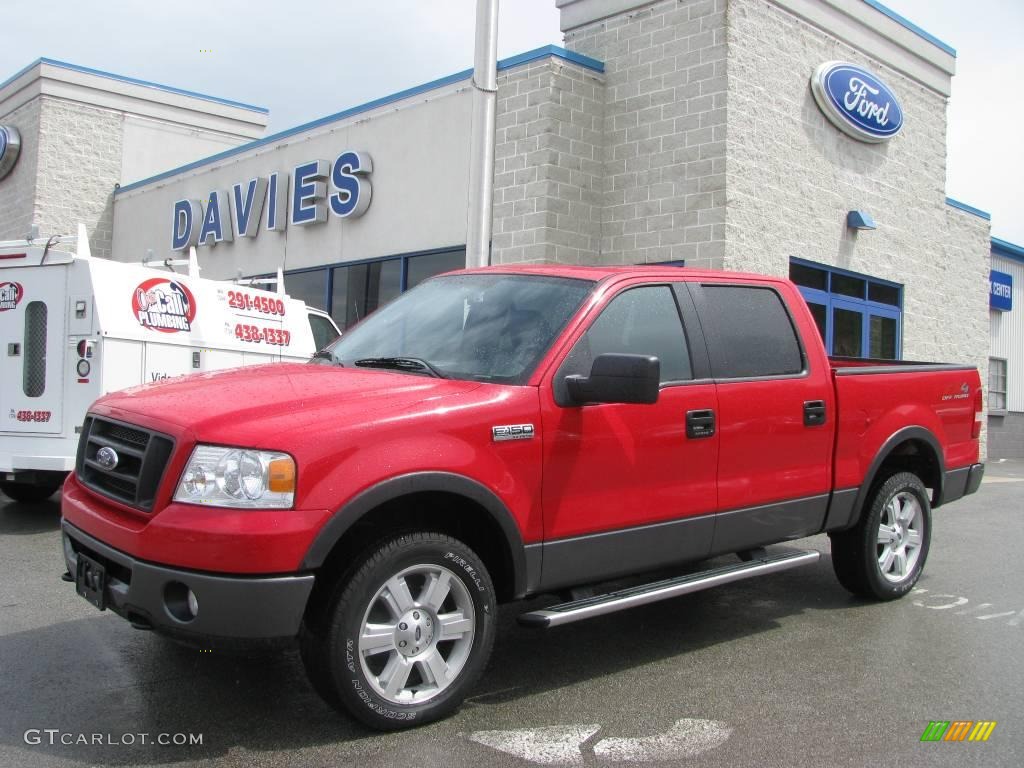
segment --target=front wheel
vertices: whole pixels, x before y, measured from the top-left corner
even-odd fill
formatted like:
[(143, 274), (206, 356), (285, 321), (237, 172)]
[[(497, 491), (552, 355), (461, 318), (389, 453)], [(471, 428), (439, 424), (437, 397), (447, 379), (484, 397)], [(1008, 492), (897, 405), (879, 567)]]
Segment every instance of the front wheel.
[(463, 543), (444, 534), (423, 532), (396, 536), (372, 548), (344, 582), (337, 584), (326, 605), (326, 622), (319, 632), (307, 627), (302, 645), (304, 661), (313, 685), (330, 704), (338, 705), (369, 726), (386, 731), (431, 722), (455, 711), (486, 666), (494, 640), (496, 607), (492, 582), (480, 558)]
[(927, 491), (920, 479), (912, 473), (902, 472), (893, 475), (876, 487), (868, 500), (868, 507), (860, 522), (852, 530), (830, 534), (834, 570), (841, 584), (855, 594), (882, 600), (896, 599), (910, 591), (920, 577), (929, 551), (931, 527), (931, 509)]

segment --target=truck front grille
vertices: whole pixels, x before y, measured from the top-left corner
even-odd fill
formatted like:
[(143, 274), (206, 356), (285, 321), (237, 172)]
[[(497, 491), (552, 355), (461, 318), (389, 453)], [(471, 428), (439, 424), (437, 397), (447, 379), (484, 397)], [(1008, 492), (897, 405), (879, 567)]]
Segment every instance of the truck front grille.
[[(96, 492), (145, 512), (151, 512), (160, 483), (174, 447), (174, 440), (168, 436), (104, 418), (88, 415), (83, 426), (76, 462), (76, 475), (85, 486)], [(99, 455), (104, 448), (110, 448), (116, 456), (116, 462), (111, 466), (109, 451)]]

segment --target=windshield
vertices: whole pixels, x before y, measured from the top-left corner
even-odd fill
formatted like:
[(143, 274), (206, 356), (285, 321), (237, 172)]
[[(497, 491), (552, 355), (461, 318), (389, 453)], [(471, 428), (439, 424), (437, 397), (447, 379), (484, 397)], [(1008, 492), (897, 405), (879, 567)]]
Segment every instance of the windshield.
[(327, 349), (331, 361), (349, 367), (377, 367), (456, 378), (519, 384), (526, 380), (559, 333), (593, 287), (591, 281), (533, 275), (482, 274), (453, 274), (428, 280), (366, 318)]

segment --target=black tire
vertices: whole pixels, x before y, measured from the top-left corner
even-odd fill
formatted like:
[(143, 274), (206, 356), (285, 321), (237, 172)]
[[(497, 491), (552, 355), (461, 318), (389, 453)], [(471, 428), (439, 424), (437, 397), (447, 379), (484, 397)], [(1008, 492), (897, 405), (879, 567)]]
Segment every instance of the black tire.
[[(464, 543), (436, 531), (401, 534), (376, 544), (329, 590), (323, 603), (304, 624), (299, 648), (312, 686), (328, 703), (377, 730), (395, 730), (432, 722), (456, 711), (485, 668), (493, 646), (497, 607), (491, 579), (481, 559)], [(389, 623), (395, 628), (387, 649), (364, 657), (359, 642), (365, 619), (377, 623)], [(386, 619), (378, 618), (390, 602), (383, 596), (387, 581), (402, 574), (414, 603), (403, 614), (396, 604)], [(425, 610), (428, 579), (420, 570), (438, 574), (452, 581), (441, 609)], [(389, 699), (378, 685), (387, 675), (386, 663), (409, 667), (409, 687)], [(439, 640), (442, 622), (436, 616), (452, 616), (459, 605), (473, 610), (472, 621), (462, 621), (458, 640)], [(458, 671), (442, 685), (431, 679), (425, 658), (435, 651)], [(428, 697), (422, 701), (394, 700), (408, 694)], [(422, 654), (412, 654), (411, 645), (423, 642)]]
[(62, 486), (62, 480), (51, 480), (36, 484), (0, 481), (0, 491), (13, 500), (17, 502), (29, 504), (42, 502), (51, 497)]
[[(913, 589), (923, 570), (930, 546), (931, 522), (931, 506), (926, 488), (917, 476), (908, 472), (901, 472), (890, 476), (874, 486), (866, 502), (866, 509), (857, 525), (849, 530), (830, 534), (833, 568), (840, 583), (853, 594), (883, 601), (897, 599)], [(920, 542), (916, 556), (908, 556), (905, 573), (899, 573), (898, 557), (891, 567), (896, 571), (888, 576), (883, 573), (881, 560), (890, 549), (899, 550), (879, 541), (884, 516), (887, 528), (891, 513), (888, 506), (901, 494), (903, 499), (916, 501), (919, 511), (911, 532), (906, 525), (897, 526), (898, 543), (904, 543), (903, 551), (907, 553), (906, 544), (915, 540), (910, 537), (915, 533)]]

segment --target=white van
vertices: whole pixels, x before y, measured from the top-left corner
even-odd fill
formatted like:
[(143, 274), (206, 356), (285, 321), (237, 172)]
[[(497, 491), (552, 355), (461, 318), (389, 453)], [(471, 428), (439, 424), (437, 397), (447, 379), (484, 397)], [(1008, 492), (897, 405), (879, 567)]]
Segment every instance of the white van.
[[(278, 293), (199, 277), (193, 253), (189, 274), (90, 257), (82, 227), (77, 237), (52, 238), (47, 246), (38, 241), (0, 242), (0, 491), (19, 502), (41, 501), (55, 492), (74, 465), (80, 429), (88, 406), (103, 394), (148, 382), (198, 372), (277, 361), (305, 361), (341, 334), (329, 316), (285, 295), (279, 283)], [(57, 249), (78, 242), (77, 254)]]

